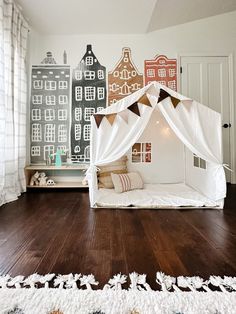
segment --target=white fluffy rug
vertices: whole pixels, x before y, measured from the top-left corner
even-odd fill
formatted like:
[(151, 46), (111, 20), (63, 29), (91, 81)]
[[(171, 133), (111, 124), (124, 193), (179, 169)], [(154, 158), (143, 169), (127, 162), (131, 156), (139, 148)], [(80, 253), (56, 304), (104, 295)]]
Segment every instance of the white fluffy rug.
[[(236, 278), (211, 276), (209, 280), (205, 281), (199, 277), (180, 277), (176, 278), (164, 275), (163, 273), (157, 273), (156, 281), (162, 291), (153, 291), (146, 281), (146, 275), (140, 275), (133, 273), (129, 275), (129, 290), (123, 290), (122, 285), (128, 281), (126, 276), (119, 274), (110, 279), (107, 285), (101, 290), (92, 290), (93, 286), (98, 284), (93, 275), (83, 276), (79, 274), (60, 275), (56, 277), (52, 274), (41, 276), (37, 274), (33, 274), (27, 278), (20, 276), (13, 278), (9, 276), (4, 276), (0, 277), (0, 313), (9, 314), (154, 314), (158, 313), (171, 314), (202, 314), (206, 313), (219, 314), (231, 314), (236, 313)], [(49, 288), (49, 283), (53, 287)]]

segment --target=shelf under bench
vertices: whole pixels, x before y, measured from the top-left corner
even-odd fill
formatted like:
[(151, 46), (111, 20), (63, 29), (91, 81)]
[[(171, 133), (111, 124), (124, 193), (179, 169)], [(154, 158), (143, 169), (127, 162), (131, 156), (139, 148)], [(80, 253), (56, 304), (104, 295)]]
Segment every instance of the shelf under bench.
[[(25, 173), (27, 185), (27, 188), (39, 189), (40, 188), (50, 188), (48, 189), (57, 188), (88, 188), (88, 185), (81, 184), (83, 180), (85, 176), (85, 172), (88, 168), (90, 164), (84, 164), (68, 165), (64, 164), (60, 167), (52, 165), (49, 166), (45, 165), (40, 165), (29, 165), (25, 167)], [(47, 177), (52, 178), (56, 184), (52, 186), (46, 186), (48, 185), (40, 186), (33, 186), (29, 185), (31, 177), (36, 171), (41, 172), (45, 172)]]

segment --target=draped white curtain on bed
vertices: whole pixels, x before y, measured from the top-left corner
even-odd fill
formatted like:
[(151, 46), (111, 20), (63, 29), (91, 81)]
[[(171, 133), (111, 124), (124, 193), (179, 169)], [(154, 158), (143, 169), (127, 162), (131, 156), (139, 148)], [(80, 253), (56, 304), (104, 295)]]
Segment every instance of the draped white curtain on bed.
[[(208, 162), (207, 175), (199, 180), (196, 176), (191, 182), (191, 185), (186, 179), (186, 183), (190, 185), (194, 188), (211, 199), (216, 200), (223, 199), (226, 195), (226, 184), (225, 173), (223, 165), (222, 142), (222, 127), (221, 114), (193, 100), (191, 103), (183, 101), (176, 109), (171, 103), (170, 98), (166, 98), (161, 102), (157, 104), (158, 107), (168, 123), (177, 136), (191, 152)], [(183, 99), (183, 96), (166, 88), (167, 91), (175, 97)], [(159, 84), (155, 83), (157, 89), (159, 88)], [(205, 184), (204, 180), (209, 182)]]
[[(201, 187), (202, 182), (195, 180), (194, 184), (194, 188), (213, 200), (217, 201), (223, 199), (226, 194), (226, 185), (225, 176), (222, 160), (221, 115), (196, 101), (186, 102), (187, 98), (157, 83), (152, 83), (152, 90), (156, 91), (152, 93), (149, 85), (142, 89), (100, 112), (102, 114), (107, 114), (119, 112), (126, 109), (129, 115), (129, 119), (127, 124), (118, 114), (112, 127), (105, 117), (98, 128), (94, 119), (91, 120), (91, 164), (87, 174), (89, 182), (91, 206), (95, 206), (97, 195), (97, 178), (96, 171), (99, 166), (116, 160), (127, 153), (130, 147), (137, 141), (147, 125), (153, 111), (158, 107), (170, 126), (178, 137), (186, 146), (190, 150), (198, 156), (208, 162), (210, 166), (206, 171), (207, 177), (209, 181), (208, 188), (203, 190)], [(140, 104), (140, 117), (127, 109), (132, 104), (138, 100), (147, 90), (148, 96), (152, 106), (150, 107)], [(165, 90), (171, 95), (181, 100), (181, 101), (175, 109), (169, 97), (158, 103), (158, 96), (161, 88)], [(166, 170), (168, 172), (168, 164)]]
[(25, 191), (25, 183), (24, 170), (26, 155), (26, 111), (27, 91), (26, 62), (25, 64), (28, 29), (28, 26), (19, 9), (12, 0), (0, 0), (0, 205), (17, 199), (21, 192)]
[[(131, 112), (127, 111), (129, 123), (127, 123), (119, 116), (117, 116), (112, 128), (106, 119), (103, 120), (99, 128), (97, 128), (95, 121), (92, 117), (91, 122), (90, 155), (90, 167), (86, 174), (89, 181), (89, 189), (91, 206), (96, 202), (97, 182), (96, 167), (115, 161), (125, 155), (129, 148), (136, 142), (143, 132), (149, 120), (154, 109), (154, 107), (143, 106), (140, 109), (140, 117)], [(143, 90), (145, 90), (149, 87), (145, 87), (144, 89), (140, 90), (119, 102), (119, 107), (113, 106), (108, 107), (102, 112), (110, 113), (119, 112), (125, 109), (143, 95)], [(149, 97), (155, 107), (156, 97)]]

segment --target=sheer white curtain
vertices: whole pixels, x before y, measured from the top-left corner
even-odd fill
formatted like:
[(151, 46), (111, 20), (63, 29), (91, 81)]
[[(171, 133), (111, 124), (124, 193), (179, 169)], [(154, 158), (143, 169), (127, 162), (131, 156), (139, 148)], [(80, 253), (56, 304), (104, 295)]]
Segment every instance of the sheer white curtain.
[(25, 61), (28, 31), (28, 25), (18, 8), (12, 0), (0, 0), (0, 206), (5, 203), (15, 200), (21, 193), (25, 191), (25, 184), (24, 169), (26, 157), (26, 108), (27, 96), (26, 65)]

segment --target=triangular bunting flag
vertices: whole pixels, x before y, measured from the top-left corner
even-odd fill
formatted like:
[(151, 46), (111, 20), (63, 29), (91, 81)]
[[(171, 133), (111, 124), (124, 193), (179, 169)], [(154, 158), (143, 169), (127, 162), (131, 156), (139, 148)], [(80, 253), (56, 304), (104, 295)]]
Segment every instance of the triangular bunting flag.
[(127, 108), (128, 109), (134, 113), (135, 114), (139, 116), (140, 116), (140, 111), (139, 110), (138, 103), (136, 102), (134, 103)]
[(109, 122), (112, 127), (113, 124), (117, 114), (115, 113), (113, 114), (109, 114), (105, 115), (105, 116)]
[(181, 103), (188, 106), (192, 104), (193, 102), (193, 100), (191, 99), (187, 99), (185, 100), (181, 100)]
[(93, 115), (97, 126), (98, 129), (105, 115), (101, 114), (95, 114)]
[(124, 110), (118, 113), (118, 114), (127, 124), (128, 122), (128, 111), (126, 110)]
[(174, 107), (175, 109), (180, 101), (181, 100), (172, 96), (171, 97), (171, 101)]
[(158, 99), (158, 103), (165, 99), (166, 98), (172, 96), (170, 94), (163, 89), (160, 89), (159, 98)]
[(144, 95), (139, 98), (137, 102), (145, 105), (148, 106), (152, 107), (150, 102), (148, 98), (146, 92)]

